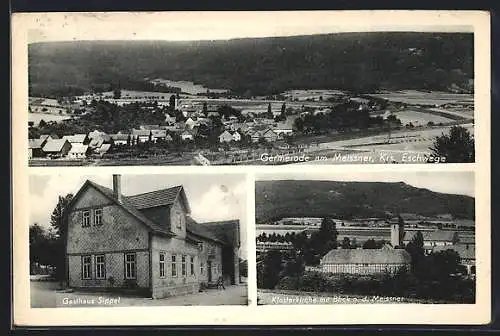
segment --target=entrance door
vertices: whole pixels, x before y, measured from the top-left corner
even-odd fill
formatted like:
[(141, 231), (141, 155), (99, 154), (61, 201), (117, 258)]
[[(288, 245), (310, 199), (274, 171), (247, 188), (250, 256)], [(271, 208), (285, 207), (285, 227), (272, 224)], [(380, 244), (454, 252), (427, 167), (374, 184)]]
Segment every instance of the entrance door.
[(208, 282), (211, 282), (212, 280), (212, 263), (211, 261), (207, 261)]

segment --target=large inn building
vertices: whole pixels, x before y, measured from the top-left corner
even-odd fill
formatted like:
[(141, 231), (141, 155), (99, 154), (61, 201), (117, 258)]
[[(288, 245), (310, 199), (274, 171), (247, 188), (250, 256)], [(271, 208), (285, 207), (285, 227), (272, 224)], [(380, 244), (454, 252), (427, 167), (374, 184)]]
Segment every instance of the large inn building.
[(87, 180), (73, 198), (67, 212), (68, 227), (66, 256), (67, 258), (69, 286), (73, 288), (96, 289), (134, 289), (153, 299), (198, 292), (201, 284), (215, 282), (222, 277), (226, 284), (239, 284), (239, 252), (240, 243), (239, 220), (207, 223), (198, 223), (190, 217), (190, 206), (183, 187), (181, 186), (129, 196), (122, 195), (120, 175), (113, 175), (113, 190)]

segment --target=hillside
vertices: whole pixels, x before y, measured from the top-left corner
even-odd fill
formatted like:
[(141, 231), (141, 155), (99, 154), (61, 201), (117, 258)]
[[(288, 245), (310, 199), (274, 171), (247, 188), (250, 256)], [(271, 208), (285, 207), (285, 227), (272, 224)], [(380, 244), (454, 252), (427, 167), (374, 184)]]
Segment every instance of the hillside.
[(166, 41), (89, 41), (37, 43), (29, 45), (29, 75), (31, 95), (49, 95), (65, 91), (78, 92), (94, 87), (104, 89), (118, 85), (126, 89), (136, 88), (145, 77), (193, 81), (211, 88), (230, 88), (234, 93), (247, 96), (280, 93), (288, 89), (333, 89), (338, 88), (357, 91), (373, 91), (377, 89), (416, 89), (447, 90), (452, 84), (467, 88), (469, 79), (473, 78), (473, 34), (455, 33), (385, 33), (348, 33), (286, 37), (238, 39), (219, 41), (170, 42)]
[(438, 193), (425, 189), (417, 188), (404, 183), (360, 182), (312, 181), (304, 180), (300, 181), (282, 180), (280, 181), (257, 181), (255, 190), (256, 208), (256, 223), (262, 223), (268, 220), (278, 219), (284, 217), (335, 217), (348, 219), (352, 216), (361, 217), (373, 217), (384, 216), (386, 210), (395, 214), (402, 213), (413, 213), (428, 216), (449, 213), (459, 218), (474, 219), (474, 198), (466, 196)]

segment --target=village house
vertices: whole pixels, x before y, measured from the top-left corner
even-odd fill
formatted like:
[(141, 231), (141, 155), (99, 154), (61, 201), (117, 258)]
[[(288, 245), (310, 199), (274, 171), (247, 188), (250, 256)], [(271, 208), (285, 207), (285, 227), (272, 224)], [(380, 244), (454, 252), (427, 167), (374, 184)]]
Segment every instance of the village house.
[(274, 126), (272, 130), (280, 137), (286, 135), (291, 135), (293, 132), (292, 126), (282, 123), (277, 123), (276, 126)]
[(80, 143), (73, 143), (70, 150), (66, 156), (70, 159), (82, 159), (86, 158), (90, 150), (88, 145), (84, 145)]
[(240, 133), (236, 131), (236, 133), (235, 131), (232, 135), (233, 142), (234, 141), (238, 142), (241, 141), (241, 135)]
[(437, 246), (432, 249), (432, 253), (440, 252), (442, 251), (451, 250), (456, 251), (460, 258), (460, 264), (465, 267), (468, 275), (472, 275), (476, 274), (476, 265), (475, 260), (476, 262), (475, 251), (475, 245), (459, 244), (461, 245), (447, 246)]
[(90, 139), (89, 139), (87, 134), (73, 134), (75, 135), (71, 135), (63, 136), (62, 139), (66, 139), (72, 144), (80, 144), (85, 145), (89, 143)]
[(44, 153), (42, 149), (46, 142), (46, 140), (38, 139), (29, 139), (28, 146), (28, 155), (29, 159), (41, 157), (45, 156), (44, 155)]
[(157, 142), (159, 140), (165, 140), (165, 139), (167, 135), (167, 131), (162, 129), (154, 129), (152, 130), (151, 131), (151, 138), (153, 142)]
[(151, 132), (151, 130), (139, 129), (132, 129), (131, 135), (138, 141), (136, 142), (144, 143), (150, 140)]
[(168, 114), (168, 113), (166, 114), (165, 115), (165, 123), (168, 125), (174, 125), (176, 121), (176, 118), (175, 117)]
[(230, 132), (229, 133), (226, 129), (224, 132), (219, 135), (219, 142), (221, 143), (225, 142), (229, 142), (233, 141), (233, 137)]
[[(422, 231), (423, 241), (423, 246), (426, 252), (426, 253), (430, 253), (434, 247), (438, 246), (450, 246), (455, 245), (459, 241), (457, 231), (439, 230), (433, 231)], [(418, 231), (407, 231), (404, 236), (404, 243), (407, 244), (414, 238)]]
[(42, 149), (45, 155), (52, 158), (61, 158), (67, 155), (67, 154), (70, 150), (72, 146), (68, 140), (64, 139), (49, 139), (45, 144)]
[(101, 157), (105, 155), (111, 148), (111, 144), (105, 143), (100, 146), (101, 147), (95, 148), (94, 147), (93, 152), (99, 156)]
[(186, 130), (181, 133), (181, 140), (184, 141), (190, 140), (194, 140), (194, 136), (191, 131)]
[(110, 134), (111, 140), (112, 140), (114, 145), (128, 145), (131, 139), (129, 134), (126, 134), (118, 133), (116, 134)]
[(183, 187), (179, 186), (130, 196), (122, 195), (120, 175), (113, 175), (113, 190), (87, 180), (73, 198), (67, 209), (68, 223), (66, 259), (68, 267), (68, 283), (71, 288), (102, 289), (133, 289), (153, 299), (198, 292), (202, 283), (208, 284), (216, 282), (221, 276), (226, 283), (235, 284), (239, 283), (239, 262), (240, 232), (238, 220), (206, 223), (199, 223), (190, 217), (191, 208)]
[(263, 139), (268, 142), (274, 142), (278, 140), (278, 135), (272, 130), (268, 128), (263, 129), (265, 130), (256, 131), (251, 134), (252, 143), (253, 142), (257, 142)]
[(185, 122), (185, 127), (189, 128), (187, 129), (192, 129), (196, 124), (196, 123), (192, 118), (188, 118)]
[(45, 135), (40, 135), (39, 139), (45, 144), (48, 140), (52, 140), (59, 139), (59, 137), (55, 134), (43, 134)]

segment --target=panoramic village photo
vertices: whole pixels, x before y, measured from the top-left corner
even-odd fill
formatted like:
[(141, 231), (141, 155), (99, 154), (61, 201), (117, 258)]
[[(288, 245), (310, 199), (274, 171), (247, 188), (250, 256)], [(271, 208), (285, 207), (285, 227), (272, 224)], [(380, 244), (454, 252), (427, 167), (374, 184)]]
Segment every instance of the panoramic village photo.
[(255, 195), (257, 277), (258, 305), (287, 304), (428, 303), (451, 303), (474, 304), (476, 299), (475, 206), (474, 172), (392, 172), (370, 173), (342, 173), (302, 174), (261, 174), (256, 178)]
[[(173, 41), (166, 37), (125, 40), (99, 39), (100, 32), (95, 32), (93, 41), (48, 36), (50, 32), (33, 30), (29, 33), (28, 58), (29, 94), (28, 110), (29, 166), (181, 165), (230, 165), (449, 163), (474, 162), (474, 34), (465, 32), (337, 32), (318, 34), (308, 33), (268, 37), (218, 37), (207, 27), (204, 34), (185, 35), (187, 40)], [(280, 27), (266, 27), (271, 32)]]
[(29, 179), (30, 196), (29, 259), (31, 308), (125, 306), (248, 305), (245, 199), (247, 190), (245, 176), (240, 174), (210, 175), (103, 175), (82, 176), (78, 174), (31, 175)]

